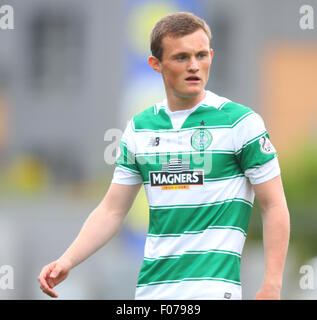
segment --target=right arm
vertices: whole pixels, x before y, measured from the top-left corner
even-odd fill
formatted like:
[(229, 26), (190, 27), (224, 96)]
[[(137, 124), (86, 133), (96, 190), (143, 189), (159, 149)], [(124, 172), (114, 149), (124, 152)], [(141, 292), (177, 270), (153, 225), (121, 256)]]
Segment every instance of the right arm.
[(52, 288), (65, 279), (68, 275), (70, 270), (86, 259), (104, 245), (116, 234), (129, 210), (140, 188), (141, 184), (133, 185), (122, 185), (113, 183), (103, 199), (100, 203), (91, 213), (83, 225), (78, 235), (74, 241), (61, 257), (57, 260), (49, 264), (43, 268), (38, 278), (42, 291), (52, 297), (58, 297), (57, 293)]

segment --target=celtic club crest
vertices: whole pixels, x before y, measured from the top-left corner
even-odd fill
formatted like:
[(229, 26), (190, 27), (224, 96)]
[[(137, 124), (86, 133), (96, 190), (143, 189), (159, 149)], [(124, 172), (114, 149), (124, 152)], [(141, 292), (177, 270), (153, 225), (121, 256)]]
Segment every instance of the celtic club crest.
[(191, 137), (191, 144), (194, 149), (198, 151), (203, 151), (207, 149), (210, 145), (212, 141), (212, 134), (206, 129), (202, 128), (196, 130)]

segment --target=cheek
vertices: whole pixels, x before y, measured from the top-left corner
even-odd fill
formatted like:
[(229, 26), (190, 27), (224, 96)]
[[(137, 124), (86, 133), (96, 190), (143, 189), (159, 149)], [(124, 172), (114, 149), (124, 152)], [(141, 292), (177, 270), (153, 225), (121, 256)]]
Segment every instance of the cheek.
[(184, 72), (183, 68), (180, 66), (174, 65), (172, 66), (167, 66), (165, 69), (165, 74), (168, 79), (172, 80), (176, 80), (182, 76)]
[(204, 63), (201, 65), (201, 70), (202, 70), (204, 74), (208, 75), (210, 70), (211, 62), (212, 61)]

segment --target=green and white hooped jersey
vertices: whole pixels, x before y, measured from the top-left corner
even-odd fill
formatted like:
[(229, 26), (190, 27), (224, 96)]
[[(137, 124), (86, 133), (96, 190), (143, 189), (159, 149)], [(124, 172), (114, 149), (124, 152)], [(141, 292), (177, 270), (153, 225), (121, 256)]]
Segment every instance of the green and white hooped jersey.
[(168, 109), (166, 100), (151, 107), (133, 117), (122, 136), (117, 163), (112, 182), (122, 184), (135, 184), (143, 182), (149, 205), (149, 228), (145, 246), (144, 259), (140, 272), (136, 290), (136, 299), (241, 299), (240, 266), (241, 256), (247, 233), (249, 221), (254, 199), (252, 185), (267, 181), (280, 174), (276, 151), (271, 143), (261, 117), (251, 109), (207, 91), (206, 99), (190, 110), (172, 112)]

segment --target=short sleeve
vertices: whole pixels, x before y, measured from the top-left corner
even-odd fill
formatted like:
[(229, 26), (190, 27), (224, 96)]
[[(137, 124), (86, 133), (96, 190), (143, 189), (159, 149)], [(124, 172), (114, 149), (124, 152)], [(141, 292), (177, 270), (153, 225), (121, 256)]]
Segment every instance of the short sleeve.
[(134, 137), (132, 126), (132, 119), (128, 124), (121, 138), (116, 161), (116, 167), (113, 176), (112, 183), (124, 184), (125, 185), (130, 185), (142, 183), (142, 178), (138, 167), (135, 160), (135, 156), (134, 149), (135, 151), (134, 141), (133, 137)]
[(252, 185), (260, 184), (268, 181), (272, 179), (281, 174), (281, 172), (277, 157), (256, 168), (247, 169), (245, 172), (245, 175), (249, 180)]
[(277, 156), (276, 150), (271, 142), (263, 120), (257, 113), (253, 112), (246, 117), (236, 125), (233, 129), (233, 137), (235, 148), (235, 154), (238, 162), (241, 168), (244, 174), (248, 169), (254, 169), (258, 168), (273, 159)]

